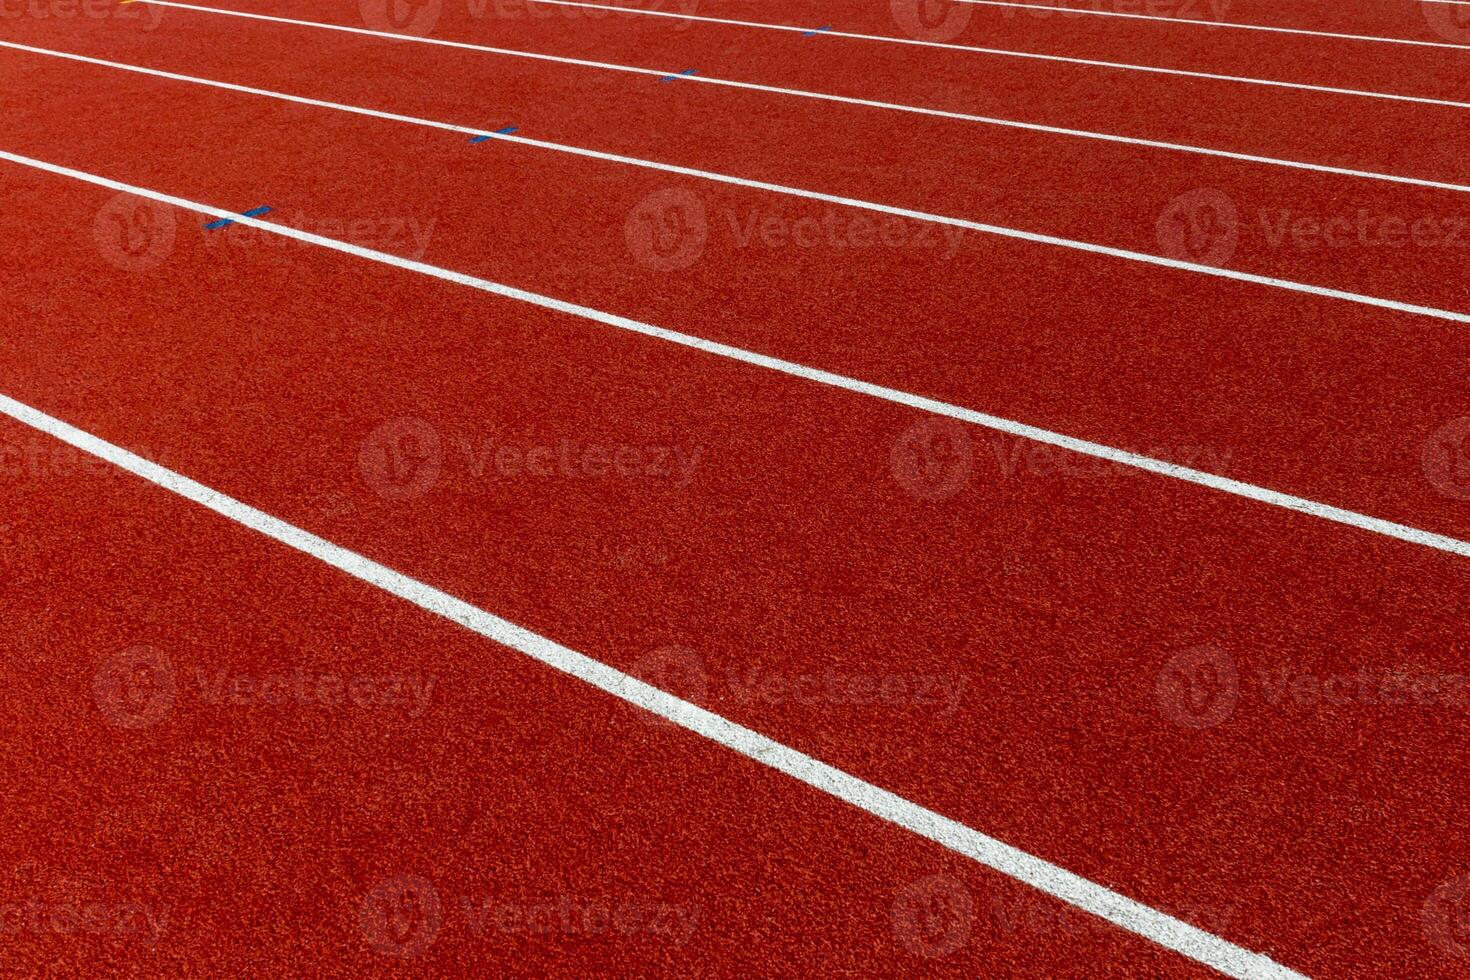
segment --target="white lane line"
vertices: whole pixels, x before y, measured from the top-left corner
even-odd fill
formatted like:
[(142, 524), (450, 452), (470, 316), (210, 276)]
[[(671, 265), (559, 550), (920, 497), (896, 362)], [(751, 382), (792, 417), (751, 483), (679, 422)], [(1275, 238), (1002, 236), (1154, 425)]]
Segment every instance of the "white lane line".
[[(1273, 87), (1329, 94), (1379, 99), (1470, 110), (1470, 103), (1422, 97), (1308, 84), (1096, 60), (883, 35), (874, 35), (824, 29), (817, 38), (833, 37), (890, 43), (1068, 64)], [(807, 34), (812, 28), (806, 27), (701, 16), (571, 0), (526, 0), (538, 4), (619, 11), (633, 15), (663, 17), (683, 20)]]
[(134, 185), (1, 150), (1, 160), (152, 200), (210, 217), (230, 218), (236, 223), (378, 263), (442, 280), (830, 387), (856, 393), (1174, 479), (1391, 538), (1464, 557), (1470, 557), (1470, 542), (1377, 518), (1314, 501), (947, 403), (605, 312), (419, 261), (355, 245)]
[(1076, 14), (1105, 16), (1217, 28), (1236, 29), (1338, 39), (1438, 48), (1448, 48), (1470, 53), (1470, 45), (1380, 36), (1361, 35), (1210, 20), (1190, 19), (1063, 6), (1055, 6), (999, 0), (955, 0), (957, 2), (975, 5), (1054, 11)]
[[(170, 7), (378, 37), (579, 66), (653, 76), (678, 81), (784, 95), (1049, 134), (1165, 150), (1266, 165), (1459, 192), (1470, 192), (1470, 186), (1303, 162), (1084, 130), (1072, 129), (964, 113), (723, 79), (704, 75), (683, 75), (667, 69), (651, 69), (556, 56), (356, 28), (328, 23), (290, 19), (161, 0), (145, 0), (152, 5)], [(2, 41), (4, 47), (127, 70), (146, 71), (134, 66)]]
[(1303, 975), (969, 827), (865, 781), (571, 649), (126, 450), (2, 394), (1, 413), (379, 589), (592, 686), (620, 700), (656, 714), (711, 741), (844, 802), (1229, 976), (1254, 980), (1301, 980)]
[(1431, 307), (1304, 283), (979, 222), (693, 168), (647, 160), (509, 134), (492, 133), (464, 126), (156, 70), (119, 64), (0, 42), (0, 47), (13, 48), (180, 81), (316, 107), (540, 148), (550, 151), (840, 206), (891, 216), (955, 227), (988, 235), (1056, 247), (1251, 284), (1458, 323), (1470, 323), (1470, 313)]

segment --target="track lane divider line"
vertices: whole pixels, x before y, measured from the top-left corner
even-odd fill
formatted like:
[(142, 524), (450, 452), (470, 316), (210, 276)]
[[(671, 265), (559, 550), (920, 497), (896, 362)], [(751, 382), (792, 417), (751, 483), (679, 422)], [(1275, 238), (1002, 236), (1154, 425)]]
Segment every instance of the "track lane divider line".
[[(701, 75), (672, 75), (662, 70), (578, 59), (343, 26), (225, 10), (163, 0), (125, 0), (274, 22), (476, 51), (480, 52), (620, 72), (657, 76), (664, 80), (685, 80), (717, 86), (836, 103), (1046, 134), (1165, 150), (1266, 165), (1459, 192), (1470, 192), (1470, 186), (1203, 147), (1010, 119), (740, 81)], [(21, 50), (64, 57), (71, 53), (20, 45), (6, 44)], [(92, 63), (137, 68), (96, 59)], [(831, 31), (825, 27), (810, 34)], [(1470, 108), (1466, 102), (1458, 106)]]
[(1127, 897), (850, 774), (491, 613), (126, 450), (5, 395), (0, 395), (1, 413), (350, 576), (688, 730), (793, 779), (1195, 961), (1242, 980), (1305, 980), (1302, 974)]
[[(1093, 67), (1160, 74), (1339, 95), (1422, 104), (1470, 110), (1470, 103), (1422, 97), (1139, 65), (929, 41), (910, 38), (843, 32), (827, 28), (819, 31), (826, 36), (955, 50), (988, 55), (1035, 59)], [(299, 26), (305, 26), (394, 40), (620, 71), (662, 75), (668, 72), (449, 40), (417, 36), (198, 5), (172, 0), (122, 0), (205, 13)], [(798, 33), (805, 37), (810, 28), (759, 22), (732, 20), (567, 0), (526, 0), (532, 2), (606, 10)], [(908, 106), (712, 78), (701, 78), (696, 81), (743, 88), (933, 114), (943, 114), (998, 124), (1002, 122)]]
[[(218, 230), (229, 226), (235, 224), (237, 219), (233, 218), (224, 218), (204, 224), (205, 230)], [(259, 217), (273, 210), (271, 206), (260, 206), (243, 212), (243, 217)]]
[[(238, 217), (241, 224), (324, 248), (652, 338), (777, 373), (907, 407), (1126, 466), (1371, 533), (1463, 557), (1470, 557), (1470, 541), (1462, 540), (1086, 440), (922, 396), (647, 323), (400, 256), (333, 239), (285, 225)], [(233, 217), (229, 211), (0, 149), (0, 160), (213, 217)]]
[(1236, 29), (1296, 35), (1435, 48), (1448, 48), (1470, 53), (1470, 45), (1381, 36), (1360, 35), (1304, 29), (1199, 19), (1191, 19), (1126, 12), (1015, 2), (1011, 0), (954, 0), (956, 2), (974, 5), (1051, 11), (1112, 17), (1215, 28)]
[[(509, 134), (498, 137), (503, 141), (595, 160), (666, 173), (891, 216), (960, 228), (991, 236), (1039, 244), (1276, 289), (1458, 323), (1470, 323), (1470, 313), (1427, 306), (1124, 249), (821, 192), (520, 136)], [(105, 61), (88, 57), (47, 51), (1, 41), (0, 48), (13, 48), (111, 68), (348, 113), (464, 134), (476, 138), (486, 135), (481, 129), (222, 82)]]

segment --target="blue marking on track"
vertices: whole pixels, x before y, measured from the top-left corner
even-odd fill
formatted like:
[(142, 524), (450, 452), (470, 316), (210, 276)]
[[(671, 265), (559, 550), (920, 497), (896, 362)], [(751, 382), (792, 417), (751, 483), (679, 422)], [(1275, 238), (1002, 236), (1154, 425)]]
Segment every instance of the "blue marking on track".
[[(207, 223), (204, 226), (206, 230), (216, 230), (224, 228), (236, 223), (235, 219), (231, 218), (226, 218)], [(268, 213), (273, 209), (269, 206), (260, 206), (242, 213), (244, 217), (257, 217)]]
[[(495, 131), (495, 135), (508, 135), (517, 131), (518, 127), (514, 126), (505, 126)], [(472, 144), (482, 143), (492, 138), (492, 135), (478, 135), (469, 139)]]

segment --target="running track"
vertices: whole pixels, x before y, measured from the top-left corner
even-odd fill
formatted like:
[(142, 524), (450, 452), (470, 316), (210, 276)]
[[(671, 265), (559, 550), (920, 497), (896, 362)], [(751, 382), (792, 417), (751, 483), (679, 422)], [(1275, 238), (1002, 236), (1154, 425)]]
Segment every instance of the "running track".
[(1469, 854), (1455, 817), (1470, 788), (1464, 632), (1470, 538), (1467, 390), (1470, 173), (1464, 168), (1470, 5), (1318, 2), (1093, 6), (1087, 15), (960, 3), (924, 8), (819, 0), (643, 4), (644, 14), (562, 4), (271, 3), (7, 6), (0, 22), (0, 238), (11, 277), (0, 356), (0, 531), (11, 781), (0, 900), (3, 968), (21, 974), (467, 971), (1085, 976), (1442, 976), (1466, 973)]

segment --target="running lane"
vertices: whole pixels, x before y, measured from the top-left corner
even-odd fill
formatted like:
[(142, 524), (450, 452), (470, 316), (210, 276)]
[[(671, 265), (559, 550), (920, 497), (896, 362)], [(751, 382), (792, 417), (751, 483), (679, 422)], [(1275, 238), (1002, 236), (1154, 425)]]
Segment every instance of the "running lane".
[[(889, 221), (836, 207), (501, 143), (473, 145), (463, 136), (129, 75), (120, 77), (113, 101), (53, 117), (69, 96), (106, 70), (36, 59), (41, 67), (16, 85), (35, 94), (0, 125), (8, 149), (239, 210), (269, 204), (287, 222), (339, 233), (447, 267), (1117, 446), (1136, 450), (1427, 529), (1466, 536), (1470, 525), (1455, 483), (1435, 466), (1464, 411), (1464, 325), (977, 234), (955, 237), (931, 226)], [(1465, 309), (1460, 278), (1422, 284)], [(1360, 267), (1391, 248), (1296, 251), (1300, 256), (1357, 252)], [(193, 138), (205, 126), (250, 138)], [(1411, 250), (1426, 256), (1457, 254), (1447, 246)], [(1263, 392), (1262, 377), (1288, 380)]]
[(136, 214), (106, 192), (41, 173), (7, 171), (6, 261), (32, 271), (33, 289), (4, 298), (12, 338), (0, 361), (6, 392), (123, 445), (144, 446), (179, 470), (607, 662), (650, 678), (738, 721), (1140, 900), (1171, 911), (1308, 973), (1436, 974), (1454, 952), (1421, 918), (1470, 865), (1464, 841), (1443, 832), (1446, 811), (1470, 789), (1458, 642), (1467, 585), (1465, 560), (1164, 479), (1105, 468), (976, 429), (958, 432), (905, 410), (322, 251), (208, 237), (188, 215), (177, 215), (169, 248), (159, 213)]
[[(1068, 0), (1037, 0), (1034, 8), (987, 6), (948, 0), (894, 0), (884, 3), (834, 3), (829, 0), (794, 0), (777, 8), (760, 0), (700, 0), (697, 16), (770, 23), (832, 25), (832, 29), (1109, 61), (1463, 100), (1470, 96), (1467, 62), (1470, 58), (1470, 20), (1452, 6), (1414, 2), (1337, 4), (1338, 14), (1318, 17), (1329, 4), (1277, 4), (1275, 17), (1263, 21), (1251, 7), (1224, 0), (1152, 0), (1152, 5), (1180, 11), (1183, 18), (1221, 23), (1262, 24), (1428, 42), (1446, 47), (1387, 43), (1041, 10), (1041, 5), (1066, 6)], [(1144, 3), (1099, 1), (1094, 9), (1153, 14)], [(456, 4), (450, 2), (442, 19), (453, 23)], [(494, 18), (493, 2), (484, 17)]]
[[(1464, 180), (1462, 131), (1467, 110), (1215, 81), (974, 55), (961, 52), (710, 25), (678, 30), (686, 22), (644, 17), (539, 20), (508, 18), (456, 19), (450, 9), (436, 24), (432, 36), (643, 67), (672, 74), (691, 68), (707, 76), (901, 103), (1440, 180)], [(259, 70), (261, 45), (304, 71), (313, 83), (339, 84), (357, 74), (374, 80), (381, 98), (403, 85), (410, 91), (427, 83), (441, 100), (452, 96), (493, 119), (506, 106), (492, 95), (497, 76), (517, 78), (538, 107), (564, 100), (595, 128), (602, 113), (628, 113), (628, 96), (614, 89), (583, 90), (569, 68), (537, 82), (506, 58), (472, 54), (475, 76), (463, 82), (442, 83), (438, 71), (461, 61), (431, 48), (428, 74), (374, 49), (334, 48), (324, 32), (149, 5), (143, 20), (21, 20), (4, 22), (3, 38), (79, 51), (116, 60), (203, 55), (207, 64), (240, 64), (244, 70)], [(714, 118), (731, 120), (725, 131), (770, 130), (788, 110), (735, 112), (728, 100)], [(361, 27), (365, 21), (350, 6), (321, 9), (297, 4), (281, 13)], [(660, 111), (688, 95), (689, 83), (660, 83), (655, 78), (625, 81), (659, 96)], [(876, 148), (912, 140), (902, 118), (884, 113), (872, 125), (888, 127), (870, 139)], [(647, 128), (650, 115), (629, 124), (635, 134)], [(987, 139), (966, 130), (965, 139)]]
[[(1067, 19), (1083, 24), (1084, 11), (1208, 21), (1216, 25), (1228, 24), (1261, 25), (1286, 29), (1463, 43), (1455, 38), (1438, 35), (1435, 8), (1446, 4), (1415, 1), (1400, 3), (1341, 3), (1330, 0), (1301, 0), (1289, 4), (1272, 0), (1068, 0), (1015, 0), (1017, 5), (1010, 8), (978, 5), (971, 15), (1013, 20), (1028, 16), (1041, 21)], [(940, 13), (967, 5), (960, 0), (946, 3)], [(1043, 6), (1069, 8), (1069, 12), (1044, 13)], [(903, 3), (890, 5), (896, 16), (906, 12)], [(1018, 7), (1022, 3), (1037, 7), (1028, 13)], [(1116, 22), (1105, 18), (1097, 28)], [(1216, 27), (1212, 34), (1224, 33), (1224, 27)]]
[[(149, 35), (153, 50), (133, 52), (138, 64), (345, 104), (395, 110), (425, 119), (497, 128), (504, 123), (545, 139), (996, 223), (1141, 251), (1157, 252), (1431, 305), (1455, 307), (1467, 297), (1459, 272), (1470, 243), (1470, 194), (1124, 145), (703, 85), (661, 84), (653, 77), (363, 39), (348, 35), (245, 22), (252, 43), (233, 44), (204, 28), (220, 28), (219, 20), (188, 13), (202, 31), (186, 40)], [(120, 113), (147, 111), (151, 96), (186, 81), (134, 89), (138, 77), (114, 68), (40, 62), (46, 55), (7, 51), (32, 86), (43, 87), (30, 102), (39, 111), (66, 95), (78, 70), (94, 85), (110, 85)], [(1205, 218), (1228, 224), (1229, 242), (1197, 244), (1194, 229)], [(298, 54), (302, 33), (324, 42), (307, 59)], [(353, 65), (343, 76), (321, 71), (324, 62)], [(823, 153), (791, 154), (792, 146), (821, 146)], [(935, 152), (955, 161), (950, 168), (932, 166)], [(759, 126), (730, 126), (744, 119), (761, 119)], [(93, 53), (108, 45), (81, 44)]]
[(287, 975), (312, 962), (343, 976), (387, 973), (406, 961), (431, 973), (610, 972), (669, 977), (691, 972), (803, 974), (814, 962), (836, 971), (930, 972), (956, 976), (1204, 975), (1202, 968), (721, 748), (6, 418), (0, 424), (4, 644), (8, 828), (0, 847), (0, 967), (7, 975)]

